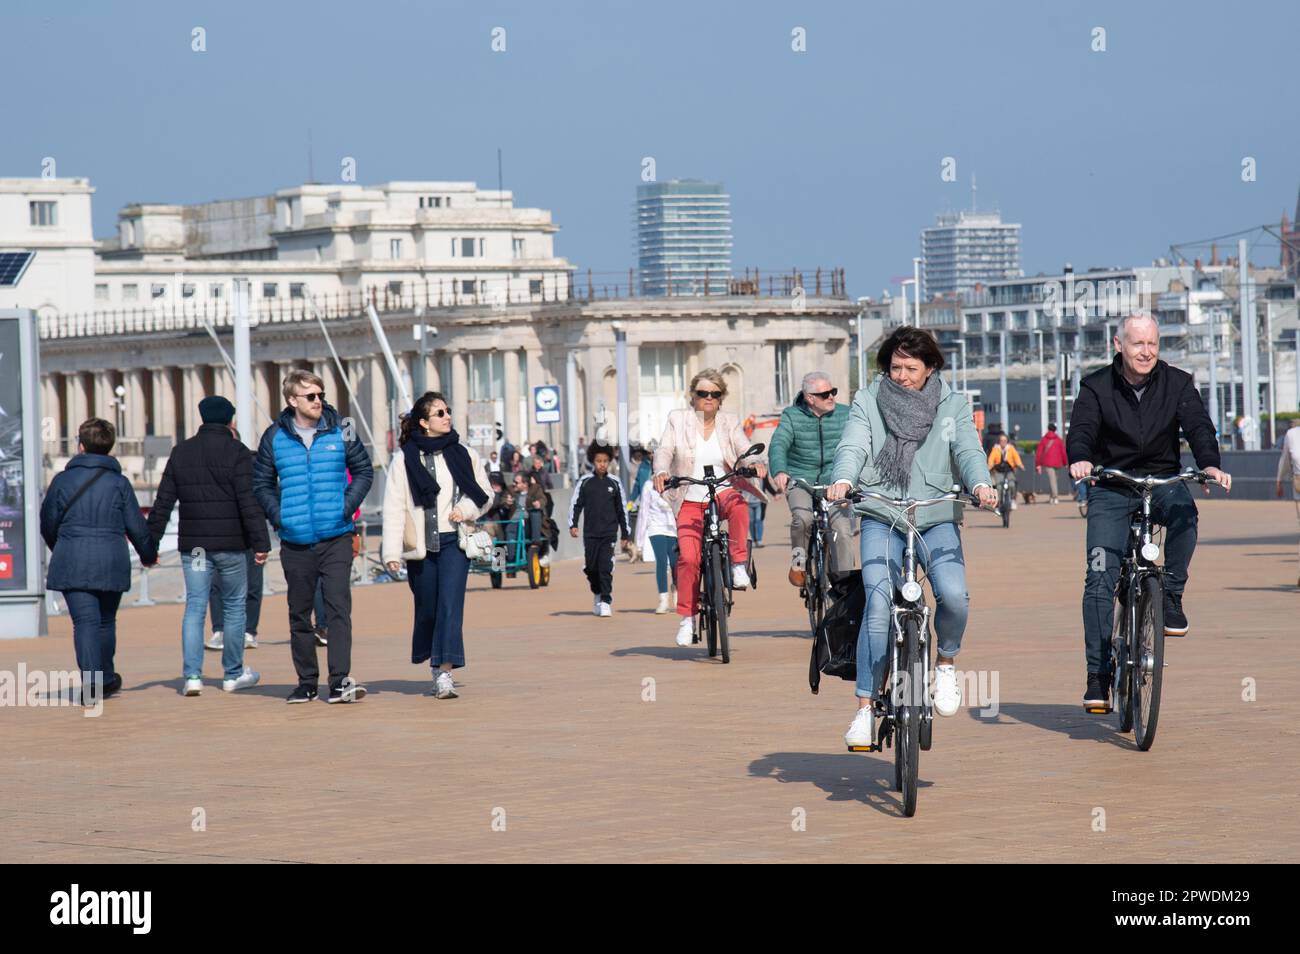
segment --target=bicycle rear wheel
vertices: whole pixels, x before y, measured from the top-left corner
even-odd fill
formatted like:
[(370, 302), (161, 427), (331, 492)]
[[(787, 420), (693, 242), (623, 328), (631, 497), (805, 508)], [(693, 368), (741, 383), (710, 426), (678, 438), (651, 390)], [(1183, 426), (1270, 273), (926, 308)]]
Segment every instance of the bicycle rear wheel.
[(1011, 509), (1014, 498), (1007, 489), (1008, 485), (1004, 480), (1000, 497), (1002, 524), (1004, 528), (1009, 528), (1011, 516)]
[(1163, 603), (1163, 587), (1161, 579), (1152, 574), (1143, 581), (1138, 607), (1137, 638), (1132, 665), (1132, 720), (1137, 748), (1142, 751), (1149, 750), (1154, 741), (1158, 721), (1162, 686), (1164, 637)]
[(902, 811), (908, 818), (915, 814), (917, 802), (921, 703), (923, 690), (923, 666), (920, 654), (918, 622), (909, 616), (904, 622), (904, 641), (899, 650), (899, 664), (904, 677), (889, 688), (895, 694), (894, 707), (896, 730), (894, 738), (896, 783), (902, 794)]
[(711, 558), (713, 567), (711, 601), (714, 610), (716, 641), (724, 664), (729, 663), (730, 659), (728, 633), (728, 604), (723, 562), (720, 550), (714, 549)]

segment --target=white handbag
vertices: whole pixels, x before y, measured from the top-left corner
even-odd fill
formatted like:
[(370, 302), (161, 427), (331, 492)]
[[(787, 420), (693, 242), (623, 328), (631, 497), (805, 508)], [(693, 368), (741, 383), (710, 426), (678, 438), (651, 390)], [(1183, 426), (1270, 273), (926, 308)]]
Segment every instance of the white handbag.
[[(486, 560), (491, 557), (493, 548), (493, 538), (484, 530), (475, 529), (477, 525), (473, 521), (462, 520), (457, 525), (458, 542), (461, 549), (469, 560)], [(462, 496), (457, 486), (453, 498), (453, 508), (458, 503)]]

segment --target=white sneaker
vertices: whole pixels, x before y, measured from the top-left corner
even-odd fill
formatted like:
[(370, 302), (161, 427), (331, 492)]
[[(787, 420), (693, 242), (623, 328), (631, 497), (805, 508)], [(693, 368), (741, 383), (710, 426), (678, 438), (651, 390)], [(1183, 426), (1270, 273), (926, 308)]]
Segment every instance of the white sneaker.
[(936, 673), (934, 697), (934, 708), (942, 716), (951, 716), (957, 713), (961, 703), (961, 696), (960, 685), (956, 675), (955, 666), (948, 664), (936, 666)]
[(610, 604), (605, 602), (599, 602), (597, 615), (601, 617), (612, 617), (612, 608)]
[(256, 635), (246, 632), (244, 638), (244, 644), (245, 648), (258, 648), (258, 640)]
[(845, 743), (850, 751), (861, 749), (871, 751), (875, 749), (874, 737), (874, 721), (873, 706), (859, 708), (844, 736)]
[(441, 699), (457, 698), (458, 694), (454, 687), (454, 681), (450, 672), (444, 671), (440, 671), (435, 681), (434, 693), (436, 698)]
[(733, 588), (739, 590), (749, 589), (750, 584), (747, 569), (744, 565), (734, 565), (732, 568), (732, 574)]
[(686, 647), (692, 645), (694, 630), (694, 617), (682, 617), (680, 621), (676, 636), (676, 645)]
[(200, 678), (187, 678), (184, 683), (183, 694), (186, 696), (196, 696), (200, 695), (202, 688), (202, 683)]
[(669, 609), (669, 597), (667, 593), (661, 593), (659, 596), (659, 600), (656, 608), (654, 612), (657, 614), (666, 614)]
[(260, 674), (257, 672), (245, 667), (242, 674), (235, 679), (224, 679), (222, 685), (222, 690), (226, 692), (232, 692), (252, 687), (260, 681)]
[(598, 595), (593, 598), (593, 615), (597, 616), (601, 616), (601, 602)]
[(206, 644), (206, 648), (210, 650), (221, 650), (224, 648), (223, 631), (214, 631)]

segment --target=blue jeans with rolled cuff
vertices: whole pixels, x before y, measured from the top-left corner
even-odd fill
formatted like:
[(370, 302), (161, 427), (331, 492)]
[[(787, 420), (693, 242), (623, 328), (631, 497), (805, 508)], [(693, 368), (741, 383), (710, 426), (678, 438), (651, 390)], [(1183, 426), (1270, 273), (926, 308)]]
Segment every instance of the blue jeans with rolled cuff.
[[(877, 699), (889, 658), (893, 629), (892, 610), (895, 585), (901, 586), (905, 532), (870, 518), (862, 520), (860, 547), (866, 604), (857, 644), (857, 697)], [(968, 617), (969, 601), (959, 527), (954, 523), (940, 523), (917, 534), (917, 567), (924, 567), (935, 599), (934, 628), (938, 636), (938, 654), (945, 657), (955, 657), (959, 652)]]

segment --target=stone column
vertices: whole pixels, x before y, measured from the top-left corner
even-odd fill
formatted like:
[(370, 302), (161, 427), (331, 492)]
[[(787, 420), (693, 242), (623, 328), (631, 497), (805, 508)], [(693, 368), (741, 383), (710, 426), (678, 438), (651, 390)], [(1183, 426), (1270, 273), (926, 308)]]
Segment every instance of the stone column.
[(127, 435), (133, 438), (142, 438), (146, 431), (146, 409), (143, 368), (132, 368), (125, 371), (123, 383), (126, 389), (125, 402), (126, 407), (125, 424)]
[(462, 435), (468, 435), (468, 403), (469, 395), (468, 372), (468, 358), (465, 352), (457, 351), (452, 354), (452, 369), (453, 415), (457, 431)]
[(236, 396), (234, 379), (229, 370), (223, 363), (213, 365), (213, 375), (214, 393), (221, 395), (234, 402)]
[(504, 391), (504, 401), (505, 407), (502, 424), (505, 435), (514, 443), (518, 436), (524, 429), (524, 421), (518, 420), (520, 399), (519, 386), (519, 354), (516, 349), (505, 350), (503, 357)]
[(182, 369), (182, 419), (177, 422), (177, 439), (184, 439), (197, 431), (199, 417), (197, 405), (204, 395), (204, 391), (200, 366), (187, 366)]
[(39, 412), (41, 427), (42, 443), (46, 440), (54, 440), (59, 437), (60, 423), (62, 417), (58, 389), (58, 383), (54, 374), (50, 373), (41, 376), (41, 405)]
[(75, 445), (80, 425), (88, 416), (88, 401), (86, 377), (82, 372), (72, 372), (66, 376), (67, 402), (65, 424), (66, 435), (69, 440), (71, 450), (75, 454)]
[(177, 440), (180, 436), (176, 426), (174, 382), (172, 368), (153, 369), (153, 395), (151, 416), (154, 426), (155, 435), (170, 436)]

